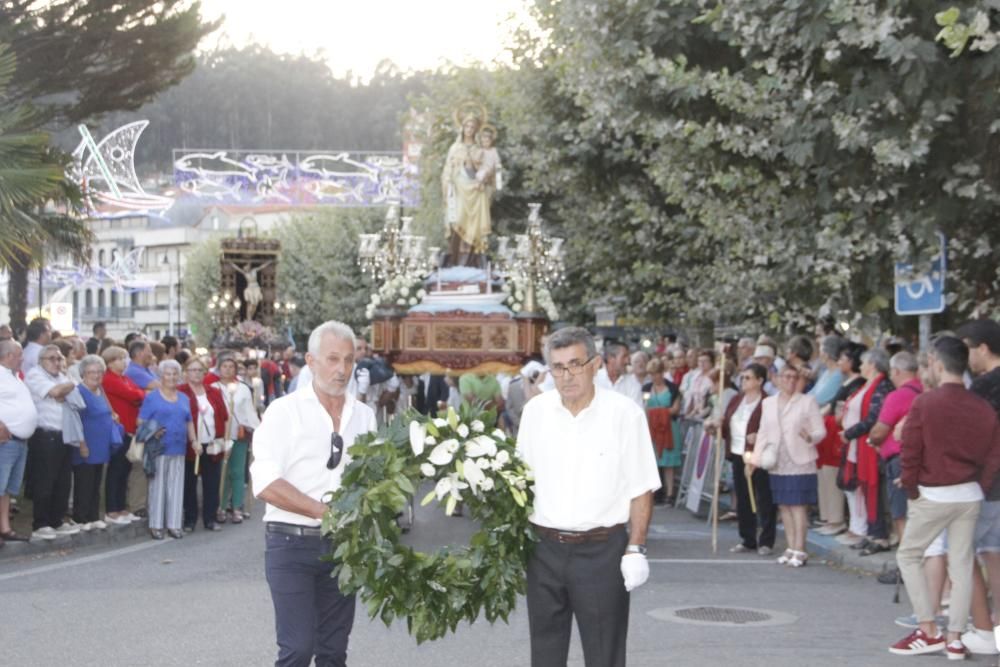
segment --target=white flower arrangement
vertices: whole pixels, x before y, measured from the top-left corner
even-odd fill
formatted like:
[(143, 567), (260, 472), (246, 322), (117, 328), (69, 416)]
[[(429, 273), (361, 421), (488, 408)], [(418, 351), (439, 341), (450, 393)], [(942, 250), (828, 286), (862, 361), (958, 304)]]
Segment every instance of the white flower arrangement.
[(418, 305), (427, 294), (423, 286), (426, 276), (412, 273), (399, 275), (382, 284), (375, 293), (371, 294), (369, 302), (366, 307), (365, 314), (368, 319), (372, 319), (377, 309), (387, 304), (402, 307), (410, 307)]
[[(507, 297), (504, 303), (513, 313), (521, 313), (524, 307), (526, 284), (521, 276), (511, 275), (500, 288)], [(538, 306), (544, 312), (550, 321), (556, 321), (558, 317), (558, 310), (548, 288), (536, 286), (535, 293)]]
[(497, 429), (487, 435), (482, 421), (463, 422), (454, 408), (449, 407), (446, 418), (410, 421), (409, 438), (411, 450), (420, 463), (419, 468), (424, 477), (437, 480), (435, 487), (422, 501), (423, 506), (436, 499), (446, 503), (445, 513), (451, 515), (458, 504), (470, 493), (481, 499), (484, 493), (506, 488), (517, 503), (523, 506), (528, 500), (527, 490), (532, 477), (525, 464), (518, 459), (512, 442), (503, 430)]

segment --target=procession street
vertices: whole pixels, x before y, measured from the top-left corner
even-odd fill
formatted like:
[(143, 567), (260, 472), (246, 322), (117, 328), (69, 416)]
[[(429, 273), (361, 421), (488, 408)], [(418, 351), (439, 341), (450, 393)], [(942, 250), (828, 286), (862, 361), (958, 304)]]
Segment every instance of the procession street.
[[(0, 596), (3, 620), (0, 636), (4, 665), (270, 665), (275, 655), (272, 606), (263, 573), (263, 533), (258, 506), (253, 520), (212, 535), (199, 530), (178, 541), (141, 541), (115, 549), (82, 551), (24, 562), (0, 561)], [(728, 554), (728, 547), (737, 542), (734, 525), (722, 525), (718, 556), (712, 557), (709, 526), (682, 509), (656, 509), (649, 539), (650, 581), (632, 595), (628, 659), (631, 666), (694, 665), (788, 666), (849, 664), (853, 667), (901, 664), (907, 660), (889, 654), (886, 647), (902, 633), (892, 619), (911, 612), (904, 594), (901, 605), (891, 603), (892, 587), (877, 584), (871, 576), (832, 568), (816, 562), (797, 570), (775, 565), (773, 558)], [(348, 662), (354, 667), (511, 667), (528, 665), (528, 627), (523, 601), (508, 624), (460, 626), (456, 635), (418, 647), (400, 623), (390, 628), (367, 619), (359, 603)], [(673, 607), (697, 607), (754, 608), (774, 617), (762, 625), (693, 624), (663, 619)], [(472, 527), (466, 519), (446, 518), (426, 508), (418, 510), (412, 543), (422, 549), (465, 539)], [(582, 655), (575, 637), (569, 665), (583, 667)], [(983, 656), (975, 664), (994, 664)]]

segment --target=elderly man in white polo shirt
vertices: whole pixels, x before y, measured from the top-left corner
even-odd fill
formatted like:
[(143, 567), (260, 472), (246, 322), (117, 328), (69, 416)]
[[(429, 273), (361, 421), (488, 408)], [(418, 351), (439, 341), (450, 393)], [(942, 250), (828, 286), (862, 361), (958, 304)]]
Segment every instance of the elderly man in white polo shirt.
[(599, 364), (594, 340), (584, 328), (561, 329), (550, 336), (546, 346), (546, 356), (557, 391), (543, 393), (525, 405), (519, 433), (518, 450), (535, 475), (533, 512), (530, 517), (539, 538), (527, 570), (527, 598), (533, 667), (557, 667), (566, 665), (572, 621), (575, 615), (587, 667), (624, 667), (630, 592), (648, 579), (645, 542), (652, 509), (652, 492), (661, 486), (644, 412), (634, 401), (614, 391), (595, 386), (594, 380)]
[(349, 461), (346, 451), (358, 436), (376, 429), (375, 412), (348, 392), (355, 360), (355, 336), (349, 326), (332, 320), (317, 327), (310, 335), (306, 360), (312, 374), (311, 382), (272, 402), (253, 438), (255, 459), (251, 467), (254, 494), (267, 502), (264, 518), (266, 529), (265, 571), (274, 604), (279, 666), (308, 666), (315, 655), (317, 665), (346, 666), (348, 639), (353, 623), (356, 597), (343, 595), (331, 575), (332, 563), (320, 559), (333, 551), (333, 545), (321, 535), (321, 520), (327, 507), (322, 501), (324, 494), (339, 488), (342, 471)]
[(20, 536), (12, 531), (9, 520), (10, 499), (20, 492), (27, 455), (27, 440), (34, 432), (37, 421), (37, 413), (28, 389), (14, 373), (20, 366), (22, 358), (21, 345), (12, 339), (0, 340), (0, 547), (6, 541), (26, 541), (28, 536)]
[(39, 354), (38, 364), (25, 374), (25, 381), (38, 413), (37, 427), (29, 441), (30, 479), (33, 507), (33, 537), (50, 541), (58, 536), (80, 533), (80, 527), (63, 521), (68, 509), (72, 478), (71, 464), (73, 448), (64, 442), (62, 431), (64, 398), (76, 387), (63, 371), (65, 359), (56, 345), (45, 345)]

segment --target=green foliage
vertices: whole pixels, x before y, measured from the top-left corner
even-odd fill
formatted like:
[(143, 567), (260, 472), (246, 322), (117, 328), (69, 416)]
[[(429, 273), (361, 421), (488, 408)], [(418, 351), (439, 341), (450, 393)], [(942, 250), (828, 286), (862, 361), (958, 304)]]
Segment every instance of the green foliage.
[(33, 0), (9, 0), (0, 7), (0, 40), (9, 42), (19, 57), (20, 65), (9, 94), (14, 102), (42, 104), (48, 114), (65, 124), (79, 122), (109, 111), (137, 108), (162, 90), (176, 84), (194, 68), (193, 52), (202, 38), (216, 29), (220, 23), (204, 23), (200, 15), (200, 3), (186, 0), (68, 0), (40, 3)]
[[(524, 464), (516, 457), (514, 442), (498, 430), (488, 435), (483, 430), (496, 416), (467, 408), (460, 416), (450, 409), (448, 418), (431, 420), (410, 411), (378, 430), (359, 439), (348, 450), (350, 460), (342, 475), (341, 488), (332, 495), (322, 526), (337, 547), (332, 555), (340, 588), (347, 593), (357, 591), (371, 618), (379, 618), (388, 626), (394, 619), (406, 619), (408, 630), (420, 644), (455, 631), (460, 622), (474, 622), (482, 614), (491, 624), (499, 619), (506, 621), (525, 589), (525, 569), (534, 538), (528, 522), (531, 498), (530, 477)], [(448, 514), (455, 507), (455, 495), (460, 494), (473, 519), (481, 525), (466, 548), (442, 548), (433, 553), (417, 552), (399, 543), (401, 532), (395, 518), (413, 498), (422, 481), (429, 479), (437, 484), (425, 501), (444, 500)], [(482, 469), (492, 488), (444, 490), (443, 484), (476, 478), (471, 468)], [(493, 466), (476, 466), (477, 461), (491, 461)], [(455, 450), (442, 459), (451, 441)], [(491, 444), (490, 451), (482, 451), (484, 439)]]
[(192, 248), (186, 256), (183, 285), (185, 303), (187, 304), (187, 316), (199, 344), (207, 347), (211, 342), (213, 334), (213, 324), (207, 306), (213, 294), (218, 293), (221, 285), (221, 246), (219, 238), (210, 238)]
[(295, 331), (305, 335), (322, 322), (333, 319), (347, 323), (359, 332), (369, 324), (364, 312), (374, 287), (367, 284), (357, 264), (359, 234), (377, 230), (381, 224), (384, 211), (380, 209), (335, 209), (327, 208), (296, 214), (290, 221), (275, 228), (271, 235), (280, 240), (282, 249), (277, 275), (279, 299), (295, 301), (297, 307), (292, 324)]
[(76, 188), (66, 181), (64, 174), (68, 159), (49, 147), (47, 134), (40, 130), (41, 120), (33, 108), (10, 100), (7, 94), (17, 72), (16, 58), (8, 45), (0, 42), (0, 230), (0, 268), (9, 271), (8, 294), (12, 325), (19, 333), (26, 325), (27, 270), (43, 259), (45, 251), (64, 251), (75, 257), (82, 255), (91, 237), (90, 231), (79, 218), (44, 208), (50, 200), (58, 201), (72, 211), (72, 205), (80, 199)]
[[(426, 73), (402, 73), (386, 62), (366, 84), (334, 76), (321, 55), (281, 55), (257, 44), (241, 48), (227, 47), (200, 54), (192, 74), (134, 112), (108, 114), (95, 132), (100, 135), (137, 118), (148, 118), (151, 123), (138, 147), (137, 162), (144, 169), (172, 170), (171, 150), (181, 148), (276, 149), (285, 150), (333, 149), (398, 151), (402, 150), (401, 117), (409, 108), (406, 96), (419, 94), (433, 76)], [(80, 136), (74, 131), (66, 133), (65, 142), (75, 145)]]
[(911, 0), (828, 0), (788, 3), (754, 0), (732, 3), (697, 0), (628, 1), (536, 0), (535, 16), (547, 39), (542, 43), (527, 37), (515, 46), (515, 67), (495, 75), (486, 97), (495, 101), (505, 164), (517, 169), (520, 191), (546, 202), (547, 219), (567, 238), (567, 281), (554, 295), (566, 318), (586, 323), (588, 301), (623, 295), (631, 315), (691, 327), (705, 322), (732, 326), (796, 328), (825, 313), (877, 327), (892, 324), (892, 266), (897, 259), (925, 263), (939, 229), (949, 238), (949, 312), (955, 319), (1000, 307), (1000, 226), (995, 224), (997, 206), (1000, 58), (982, 21), (996, 6), (989, 0), (961, 4), (979, 42), (974, 58), (951, 58), (934, 40), (940, 31), (933, 4)]

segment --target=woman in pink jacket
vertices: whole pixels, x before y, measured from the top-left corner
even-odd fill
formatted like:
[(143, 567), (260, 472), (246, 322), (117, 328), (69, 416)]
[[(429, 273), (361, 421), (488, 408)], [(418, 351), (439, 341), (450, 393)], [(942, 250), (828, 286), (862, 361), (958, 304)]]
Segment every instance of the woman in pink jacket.
[(805, 565), (808, 556), (805, 550), (805, 540), (808, 522), (807, 507), (817, 503), (817, 444), (825, 437), (826, 431), (818, 405), (813, 397), (798, 392), (799, 371), (787, 364), (778, 375), (779, 394), (763, 399), (760, 427), (754, 451), (749, 455), (751, 470), (776, 454), (774, 465), (770, 469), (770, 482), (773, 500), (778, 505), (789, 548), (778, 559), (778, 563), (798, 567)]

